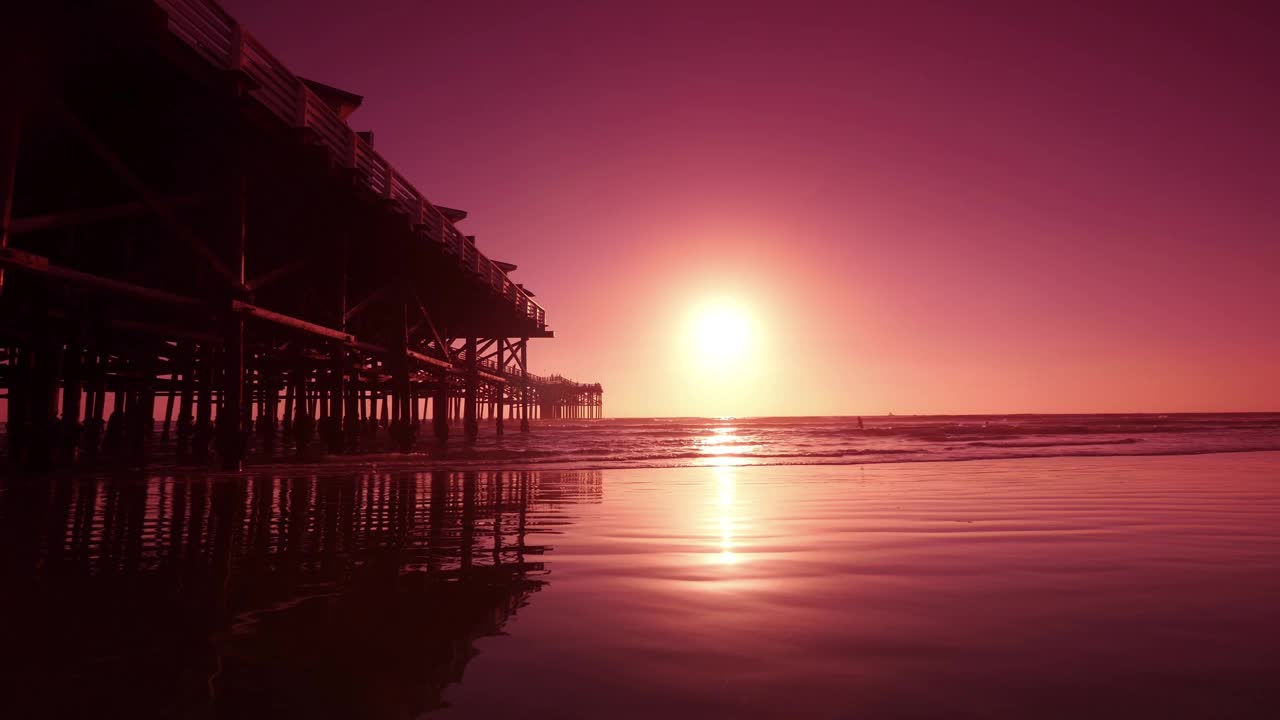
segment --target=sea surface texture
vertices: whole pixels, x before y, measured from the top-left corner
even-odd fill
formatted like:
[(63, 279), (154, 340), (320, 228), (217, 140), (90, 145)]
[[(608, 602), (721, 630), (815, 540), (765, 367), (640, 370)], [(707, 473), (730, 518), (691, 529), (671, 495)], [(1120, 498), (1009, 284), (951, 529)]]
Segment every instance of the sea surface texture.
[[(267, 467), (238, 476), (174, 473), (0, 479), (0, 717), (24, 718), (484, 718), (1280, 718), (1280, 452), (1238, 452), (1176, 456), (1066, 457), (850, 465), (579, 470), (402, 470), (330, 464)], [(962, 448), (994, 436), (977, 421), (929, 421), (933, 433), (899, 420), (873, 441)], [(1142, 419), (1095, 434), (1154, 445), (1172, 437), (1222, 437), (1225, 421), (1249, 426), (1237, 434), (1265, 438), (1270, 420), (1180, 420), (1181, 431), (1139, 432), (1155, 421)], [(1040, 420), (995, 442), (1090, 436), (1087, 423)], [(848, 422), (814, 421), (790, 432), (789, 447), (827, 431), (853, 434)]]
[(747, 464), (766, 465), (871, 463), (1036, 457), (1189, 454), (1280, 449), (1280, 414), (1136, 414), (1126, 415), (895, 416), (873, 417), (608, 419), (581, 421), (537, 421), (533, 436), (510, 431), (500, 440), (487, 425), (478, 444), (464, 445), (456, 437), (443, 452), (422, 442), (420, 447), (436, 467), (481, 466), (520, 466), (573, 469)]

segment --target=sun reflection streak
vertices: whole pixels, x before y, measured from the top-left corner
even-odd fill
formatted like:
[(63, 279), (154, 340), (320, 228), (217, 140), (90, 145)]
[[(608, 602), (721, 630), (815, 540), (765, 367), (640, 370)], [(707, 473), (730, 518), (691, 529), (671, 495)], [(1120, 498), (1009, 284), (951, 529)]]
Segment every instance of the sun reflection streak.
[(711, 435), (695, 438), (694, 443), (699, 453), (705, 457), (716, 458), (723, 456), (737, 456), (748, 455), (758, 450), (760, 446), (750, 442), (739, 432), (737, 427), (730, 425), (712, 428)]
[(717, 516), (720, 535), (717, 562), (723, 565), (737, 564), (739, 557), (734, 550), (735, 510), (738, 504), (736, 497), (737, 493), (735, 471), (732, 466), (721, 466), (716, 468), (717, 485), (716, 490), (716, 502)]

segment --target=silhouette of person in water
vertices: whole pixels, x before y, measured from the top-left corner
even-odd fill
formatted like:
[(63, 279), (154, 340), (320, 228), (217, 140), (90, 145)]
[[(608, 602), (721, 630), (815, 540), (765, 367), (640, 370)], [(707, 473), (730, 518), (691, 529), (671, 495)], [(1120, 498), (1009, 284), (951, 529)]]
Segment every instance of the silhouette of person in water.
[(857, 419), (858, 428), (861, 430), (865, 429), (863, 419), (860, 415)]

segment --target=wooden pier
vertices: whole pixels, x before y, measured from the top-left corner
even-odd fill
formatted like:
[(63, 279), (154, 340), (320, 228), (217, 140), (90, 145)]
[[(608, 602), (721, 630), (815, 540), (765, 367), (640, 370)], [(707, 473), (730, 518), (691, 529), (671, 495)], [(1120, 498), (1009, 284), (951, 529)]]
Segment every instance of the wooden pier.
[(372, 133), (359, 132), (347, 122), (361, 97), (293, 74), (213, 0), (123, 0), (110, 3), (54, 0), (24, 11), (22, 23), (10, 23), (0, 48), (5, 98), (0, 110), (0, 381), (4, 391), (10, 461), (38, 470), (74, 463), (146, 464), (158, 414), (160, 443), (172, 443), (178, 463), (239, 469), (250, 455), (412, 449), (421, 436), (444, 442), (458, 418), (465, 438), (476, 439), (484, 419), (501, 435), (510, 423), (527, 432), (530, 419), (600, 417), (602, 388), (528, 373), (528, 341), (552, 336), (542, 307), (510, 275), (516, 265), (490, 260), (459, 227), (467, 212), (433, 204), (374, 149)]
[(602, 417), (603, 391), (600, 384), (590, 384), (578, 383), (563, 377), (553, 375), (544, 379), (540, 377), (538, 400), (538, 410), (541, 417), (552, 419), (598, 419)]

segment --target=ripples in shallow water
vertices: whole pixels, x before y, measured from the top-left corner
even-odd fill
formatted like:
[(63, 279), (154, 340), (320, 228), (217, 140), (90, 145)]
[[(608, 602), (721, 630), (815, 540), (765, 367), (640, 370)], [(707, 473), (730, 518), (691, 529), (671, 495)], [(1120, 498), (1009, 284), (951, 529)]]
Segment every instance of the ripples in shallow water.
[[(456, 437), (444, 447), (421, 441), (417, 454), (407, 461), (400, 455), (369, 455), (369, 462), (409, 469), (436, 468), (445, 469), (474, 468), (584, 469), (737, 465), (859, 464), (1065, 456), (1161, 455), (1280, 450), (1280, 414), (939, 416), (885, 417), (717, 418), (618, 419), (582, 421), (539, 421), (533, 434), (511, 433), (502, 438), (483, 432), (478, 443), (466, 443)], [(375, 446), (387, 447), (385, 436)]]
[(278, 472), (241, 478), (192, 476), (87, 478), (36, 483), (6, 481), (0, 492), (0, 606), (6, 619), (2, 705), (6, 717), (412, 717), (433, 710), (460, 717), (925, 717), (1264, 717), (1277, 709), (1280, 579), (1280, 453), (1151, 458), (1072, 458), (853, 467), (700, 468), (574, 472), (353, 472), (329, 465), (323, 475)]

